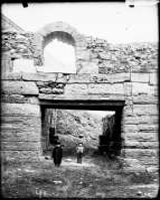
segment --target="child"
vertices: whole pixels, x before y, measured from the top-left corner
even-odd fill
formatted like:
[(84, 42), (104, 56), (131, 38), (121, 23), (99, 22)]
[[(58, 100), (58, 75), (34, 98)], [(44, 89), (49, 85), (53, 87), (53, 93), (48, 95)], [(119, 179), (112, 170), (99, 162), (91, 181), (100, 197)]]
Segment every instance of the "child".
[(84, 152), (84, 148), (82, 143), (79, 143), (79, 144), (76, 149), (77, 155), (77, 163), (82, 163), (82, 157)]

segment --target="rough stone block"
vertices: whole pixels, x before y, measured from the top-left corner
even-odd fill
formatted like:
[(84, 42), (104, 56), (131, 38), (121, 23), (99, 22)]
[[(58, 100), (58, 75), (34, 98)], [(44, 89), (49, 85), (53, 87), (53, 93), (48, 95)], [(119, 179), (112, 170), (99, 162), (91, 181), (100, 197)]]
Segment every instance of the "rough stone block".
[(43, 73), (37, 73), (39, 72), (35, 73), (24, 73), (23, 71), (22, 75), (22, 79), (26, 81), (54, 81), (52, 82), (56, 81), (56, 77), (59, 76), (55, 73), (49, 73), (51, 74)]
[(13, 62), (13, 71), (16, 72), (21, 72), (19, 71), (23, 72), (23, 71), (25, 72), (36, 73), (36, 67), (34, 65), (34, 61), (30, 59), (27, 59), (22, 58), (18, 59), (15, 59)]
[(149, 73), (131, 73), (131, 81), (134, 82), (138, 82), (149, 83)]
[(27, 131), (28, 130), (22, 130), (22, 129), (17, 127), (17, 129), (15, 128), (11, 129), (13, 128), (8, 128), (6, 127), (5, 129), (1, 130), (1, 143), (2, 141), (5, 142), (23, 142), (21, 141), (26, 142), (40, 142), (40, 129), (38, 132), (36, 127), (34, 128), (36, 129), (32, 128)]
[(138, 131), (139, 130), (137, 125), (124, 125), (123, 129), (124, 133), (137, 133)]
[(152, 85), (157, 85), (158, 83), (158, 73), (150, 73), (149, 76), (149, 84)]
[(145, 83), (132, 83), (132, 91), (133, 95), (144, 94), (152, 95), (156, 95), (156, 92), (154, 87), (149, 85)]
[[(89, 74), (70, 74), (69, 77), (68, 83), (89, 83), (91, 81), (92, 83), (92, 80), (90, 80), (93, 76), (94, 78), (94, 75), (92, 76)], [(95, 75), (96, 79), (97, 77), (97, 75)]]
[(48, 87), (46, 88), (40, 88), (39, 92), (40, 90), (40, 93), (51, 94), (52, 92), (52, 88)]
[(64, 89), (65, 89), (65, 95), (71, 95), (71, 94), (76, 96), (78, 94), (84, 94), (82, 95), (87, 94), (87, 85), (85, 84), (67, 84)]
[(149, 115), (158, 115), (158, 105), (154, 105), (150, 104), (148, 105), (142, 104), (144, 105), (135, 105), (133, 106), (133, 110), (134, 114), (139, 115), (146, 115), (144, 116)]
[(158, 150), (156, 149), (131, 149), (129, 148), (127, 149), (128, 148), (124, 149), (124, 154), (126, 158), (135, 159), (139, 160), (141, 163), (142, 164), (146, 166), (151, 166), (155, 165), (158, 166)]
[(16, 73), (12, 72), (8, 72), (10, 73), (6, 73), (4, 74), (2, 73), (1, 78), (2, 82), (4, 80), (21, 80), (22, 78), (22, 74), (19, 72)]
[(104, 94), (119, 94), (123, 95), (124, 93), (124, 91), (123, 84), (89, 84), (88, 87), (88, 93), (91, 94), (99, 94), (97, 93), (101, 94), (99, 93)]
[(37, 96), (39, 92), (37, 87), (35, 83), (34, 82), (30, 82), (16, 81), (3, 81), (2, 84), (2, 93), (9, 94), (18, 94), (29, 95), (33, 95)]
[(111, 73), (113, 74), (101, 75), (103, 80), (103, 76), (107, 78), (108, 80), (108, 82), (113, 83), (117, 83), (126, 82), (130, 81), (130, 73)]
[(13, 63), (12, 63), (10, 55), (7, 53), (3, 53), (2, 56), (1, 60), (1, 64), (2, 68), (1, 69), (2, 75), (7, 75), (5, 74), (9, 73), (13, 71)]
[(153, 117), (147, 116), (127, 116), (125, 117), (124, 115), (124, 123), (127, 124), (158, 124), (158, 116), (151, 116)]
[(2, 103), (1, 105), (2, 107), (1, 112), (2, 116), (19, 116), (19, 117), (23, 116), (27, 116), (28, 118), (32, 116), (35, 116), (40, 117), (41, 115), (40, 110), (40, 106), (38, 105), (22, 104), (6, 103)]
[(68, 83), (116, 83), (125, 82), (130, 80), (130, 75), (129, 73), (107, 74), (88, 74), (85, 73), (81, 74), (72, 74), (68, 77), (70, 77)]
[(12, 164), (14, 162), (18, 163), (21, 162), (29, 162), (27, 163), (34, 162), (38, 162), (40, 159), (39, 158), (41, 154), (40, 151), (2, 151), (1, 153), (2, 163), (5, 162), (6, 164), (6, 161), (9, 165), (10, 163)]
[(1, 141), (15, 141), (19, 142), (26, 141), (30, 141), (34, 142), (36, 141), (40, 142), (41, 134), (41, 121), (40, 117), (33, 117), (11, 116), (2, 116), (1, 119)]
[(158, 142), (158, 132), (149, 132), (151, 133), (145, 132), (139, 132), (135, 133), (129, 132), (124, 135), (125, 139), (126, 140), (130, 141), (145, 142)]
[(124, 84), (124, 88), (125, 96), (130, 96), (131, 98), (132, 94), (132, 83), (130, 82), (125, 82)]
[(157, 141), (153, 142), (147, 142), (137, 141), (125, 140), (125, 142), (124, 147), (127, 148), (131, 148), (135, 149), (133, 148), (142, 149), (153, 149), (158, 148), (159, 144)]
[(80, 74), (81, 73), (85, 73), (94, 74), (98, 74), (98, 65), (94, 63), (88, 62), (81, 62), (81, 69), (80, 67), (78, 73)]
[(38, 151), (39, 148), (41, 148), (41, 144), (38, 142), (28, 142), (24, 141), (26, 142), (1, 142), (1, 146), (4, 152), (5, 151)]
[(35, 104), (39, 104), (39, 99), (36, 97), (35, 96), (31, 97), (25, 97), (24, 95), (14, 94), (9, 95), (11, 94), (2, 94), (1, 97), (1, 102), (12, 103), (24, 103)]
[(157, 97), (153, 95), (140, 94), (142, 95), (133, 96), (133, 103), (136, 104), (158, 104), (158, 97)]
[(139, 124), (138, 127), (139, 131), (142, 132), (158, 132), (158, 124), (153, 124), (155, 125), (149, 124)]

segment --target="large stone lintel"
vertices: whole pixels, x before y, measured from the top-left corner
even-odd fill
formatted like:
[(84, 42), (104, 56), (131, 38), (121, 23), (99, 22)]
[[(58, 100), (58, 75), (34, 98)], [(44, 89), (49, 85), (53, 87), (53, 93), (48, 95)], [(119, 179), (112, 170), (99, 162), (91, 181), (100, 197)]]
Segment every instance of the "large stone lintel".
[(90, 95), (92, 94), (88, 95), (79, 94), (73, 95), (75, 94), (63, 95), (47, 94), (42, 94), (40, 93), (38, 97), (41, 100), (72, 100), (70, 99), (75, 100), (96, 100), (94, 99), (103, 100), (110, 100), (125, 101), (124, 95), (120, 95), (104, 94), (99, 94), (95, 95), (97, 94)]

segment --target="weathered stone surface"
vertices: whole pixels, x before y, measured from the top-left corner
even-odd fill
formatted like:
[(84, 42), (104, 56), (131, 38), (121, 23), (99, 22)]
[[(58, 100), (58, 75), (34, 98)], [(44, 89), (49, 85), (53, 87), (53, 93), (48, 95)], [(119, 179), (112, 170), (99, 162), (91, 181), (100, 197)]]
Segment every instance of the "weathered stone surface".
[(152, 95), (156, 95), (156, 89), (155, 91), (156, 88), (152, 86), (147, 85), (149, 84), (141, 83), (132, 83), (132, 89), (133, 95), (144, 94)]
[(41, 146), (40, 142), (25, 142), (27, 141), (23, 142), (17, 142), (13, 141), (15, 142), (1, 142), (1, 146), (4, 152), (5, 151), (38, 151)]
[(80, 74), (81, 73), (85, 73), (94, 74), (98, 74), (98, 65), (94, 63), (88, 62), (81, 62), (81, 69), (80, 67), (78, 73)]
[(138, 130), (142, 132), (158, 132), (158, 124), (153, 124), (155, 125), (149, 124), (139, 124), (138, 126)]
[(16, 94), (2, 94), (1, 97), (1, 102), (10, 103), (24, 103), (35, 104), (39, 104), (39, 99), (36, 97), (35, 96), (31, 97), (25, 97), (24, 95)]
[(138, 160), (143, 162), (146, 165), (157, 165), (158, 163), (158, 150), (156, 149), (132, 149), (129, 148), (124, 150), (125, 152), (125, 157), (128, 157), (138, 159)]
[(154, 166), (158, 166), (158, 156), (157, 149), (133, 149), (127, 148), (123, 151), (125, 151), (125, 157), (131, 159), (135, 159), (139, 161), (139, 165), (140, 164), (146, 167)]
[(136, 104), (158, 104), (158, 96), (143, 94), (139, 95), (133, 96), (133, 103)]
[(88, 90), (87, 92), (87, 85), (85, 84), (67, 84), (65, 87), (65, 95), (69, 95), (72, 94), (76, 96), (78, 94), (87, 94)]
[(2, 141), (5, 142), (23, 142), (21, 141), (26, 142), (40, 142), (40, 128), (38, 131), (38, 128), (34, 127), (36, 128), (31, 128), (27, 130), (26, 129), (24, 125), (21, 127), (24, 127), (24, 129), (21, 128), (19, 124), (19, 127), (15, 127), (12, 129), (13, 128), (8, 128), (7, 126), (1, 130), (1, 143)]
[(129, 97), (127, 96), (132, 97), (132, 83), (130, 82), (125, 82), (124, 85), (124, 90), (125, 96), (126, 96)]
[(150, 104), (148, 105), (142, 104), (144, 105), (134, 105), (133, 110), (134, 114), (141, 115), (146, 115), (144, 116), (149, 115), (158, 115), (158, 105), (154, 105)]
[(17, 116), (19, 117), (24, 116), (22, 117), (26, 116), (28, 117), (35, 116), (40, 117), (41, 115), (40, 110), (40, 106), (38, 105), (22, 104), (6, 103), (2, 103), (1, 106), (1, 113), (3, 117), (4, 115), (7, 119), (8, 116)]
[(124, 133), (135, 133), (139, 131), (137, 130), (139, 130), (137, 125), (125, 125), (123, 129)]
[(4, 73), (1, 74), (1, 78), (2, 82), (4, 80), (21, 80), (22, 79), (22, 75), (21, 72), (13, 73), (15, 72), (12, 72), (8, 73), (2, 74)]
[(151, 133), (145, 132), (139, 132), (135, 133), (129, 132), (125, 134), (125, 140), (133, 141), (142, 142), (158, 142), (158, 132), (149, 132)]
[(5, 162), (7, 162), (9, 165), (10, 161), (11, 163), (14, 162), (18, 163), (19, 162), (36, 162), (37, 160), (37, 163), (40, 159), (40, 151), (2, 151), (1, 153), (2, 163)]
[(124, 121), (126, 117), (130, 116), (134, 116), (135, 115), (133, 111), (133, 105), (132, 104), (128, 105), (126, 104), (124, 108), (123, 109), (123, 114), (125, 118), (124, 117)]
[(156, 116), (151, 116), (153, 117), (147, 116), (126, 116), (124, 120), (125, 124), (158, 124), (158, 115)]
[(123, 84), (89, 84), (88, 87), (88, 93), (91, 94), (99, 94), (97, 93), (106, 94), (119, 94), (123, 95), (124, 93), (124, 91)]
[(115, 74), (117, 73), (111, 74), (89, 74), (83, 73), (85, 74), (72, 74), (69, 76), (69, 80), (68, 83), (111, 83), (126, 82), (130, 80), (130, 74), (128, 73), (121, 73)]
[(64, 94), (55, 95), (57, 94), (46, 94), (40, 93), (38, 97), (40, 99), (53, 100), (51, 99), (58, 100), (72, 100), (70, 99), (79, 100), (77, 99), (84, 100), (82, 99), (86, 100), (90, 100), (93, 99), (93, 100), (97, 99), (106, 100), (113, 100), (122, 101), (126, 100), (124, 99), (124, 95), (118, 95), (114, 94), (116, 95), (110, 94), (91, 94), (89, 95), (81, 93), (83, 94), (76, 94), (76, 95), (73, 93), (65, 95), (67, 94), (62, 95)]
[(40, 142), (41, 140), (41, 121), (40, 117), (34, 117), (28, 116), (30, 117), (26, 117), (20, 116), (22, 117), (16, 116), (16, 117), (11, 115), (6, 117), (5, 114), (1, 119), (1, 142)]
[(33, 95), (37, 96), (39, 92), (37, 87), (35, 83), (34, 82), (30, 82), (16, 81), (11, 81), (13, 82), (7, 81), (3, 81), (2, 84), (2, 93), (9, 94), (18, 94), (29, 95)]
[(4, 77), (7, 73), (9, 73), (13, 71), (13, 64), (11, 60), (10, 54), (8, 53), (3, 53), (1, 59), (1, 72)]
[(131, 76), (131, 81), (134, 82), (138, 82), (149, 83), (149, 73), (133, 73), (132, 71)]
[(124, 148), (125, 147), (126, 148), (130, 148), (137, 149), (135, 148), (139, 149), (137, 148), (142, 149), (153, 149), (158, 148), (159, 144), (157, 141), (153, 142), (147, 142), (137, 141), (125, 140)]
[(52, 73), (49, 74), (45, 73), (24, 73), (23, 71), (22, 75), (22, 79), (26, 81), (54, 81), (52, 82), (56, 81), (57, 74), (55, 73), (50, 74)]
[(40, 90), (40, 93), (51, 94), (52, 92), (52, 88), (48, 87), (46, 88), (40, 88), (39, 92)]
[(149, 76), (149, 84), (152, 85), (157, 85), (158, 83), (158, 73), (150, 73)]
[(23, 72), (23, 71), (25, 72), (36, 73), (36, 67), (34, 65), (34, 60), (21, 58), (19, 59), (15, 59), (13, 62), (13, 71), (18, 72), (18, 71)]

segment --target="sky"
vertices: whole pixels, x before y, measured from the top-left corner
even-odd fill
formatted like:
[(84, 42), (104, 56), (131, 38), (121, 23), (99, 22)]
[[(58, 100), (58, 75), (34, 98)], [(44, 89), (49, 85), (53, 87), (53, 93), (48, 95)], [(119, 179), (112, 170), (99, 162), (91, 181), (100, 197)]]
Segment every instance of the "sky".
[(28, 7), (24, 8), (21, 3), (19, 4), (2, 4), (2, 13), (4, 14), (16, 23), (25, 30), (35, 32), (47, 24), (58, 21), (63, 21), (69, 24), (77, 29), (77, 31), (83, 34), (105, 39), (109, 42), (114, 43), (144, 42), (158, 42), (158, 17), (157, 4), (150, 4), (148, 3), (138, 4), (133, 8), (131, 8), (124, 3), (114, 3), (100, 2), (98, 3), (28, 3)]

